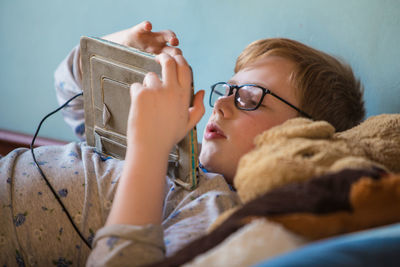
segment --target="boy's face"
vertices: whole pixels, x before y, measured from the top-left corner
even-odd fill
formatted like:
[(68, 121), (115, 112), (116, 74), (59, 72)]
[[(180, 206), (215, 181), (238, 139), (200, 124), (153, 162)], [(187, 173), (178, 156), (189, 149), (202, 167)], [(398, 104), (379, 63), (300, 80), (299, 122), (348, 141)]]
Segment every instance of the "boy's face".
[[(239, 160), (244, 154), (248, 152), (254, 147), (253, 140), (255, 136), (272, 127), (280, 124), (289, 119), (297, 116), (297, 111), (269, 94), (265, 96), (261, 106), (257, 110), (251, 111), (245, 111), (237, 109), (234, 102), (234, 94), (229, 96), (223, 97), (216, 102), (203, 136), (201, 153), (200, 154), (200, 161), (208, 171), (222, 174), (229, 183), (233, 183), (234, 178)], [(258, 59), (235, 74), (228, 83), (237, 85), (248, 84), (256, 84), (268, 89), (279, 96), (296, 106), (299, 106), (299, 101), (295, 95), (295, 91), (290, 82), (290, 78), (291, 74), (294, 69), (294, 65), (290, 60), (275, 56), (270, 56)]]

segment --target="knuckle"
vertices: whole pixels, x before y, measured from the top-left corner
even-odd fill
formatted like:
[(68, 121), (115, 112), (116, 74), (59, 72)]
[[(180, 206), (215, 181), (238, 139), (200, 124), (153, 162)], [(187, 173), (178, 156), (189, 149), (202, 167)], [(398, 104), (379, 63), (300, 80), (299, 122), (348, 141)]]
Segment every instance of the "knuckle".
[(164, 57), (164, 63), (166, 67), (171, 67), (175, 65), (175, 60), (171, 57), (167, 55), (167, 56)]
[(183, 68), (184, 71), (190, 71), (190, 68), (185, 59), (183, 56), (178, 54), (173, 56), (178, 65)]
[(131, 90), (135, 90), (140, 88), (141, 87), (143, 86), (139, 83), (133, 83), (130, 87)]
[(174, 48), (173, 51), (174, 54), (177, 55), (182, 55), (182, 50), (178, 48)]

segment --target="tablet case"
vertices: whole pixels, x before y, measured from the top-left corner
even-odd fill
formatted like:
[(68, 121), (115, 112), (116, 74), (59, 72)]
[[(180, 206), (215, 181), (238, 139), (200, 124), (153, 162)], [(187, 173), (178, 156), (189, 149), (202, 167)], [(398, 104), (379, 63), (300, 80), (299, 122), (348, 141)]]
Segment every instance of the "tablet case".
[[(97, 151), (119, 159), (124, 159), (127, 145), (126, 135), (130, 101), (130, 85), (135, 82), (142, 82), (147, 72), (151, 71), (157, 73), (161, 78), (161, 67), (154, 59), (154, 55), (98, 38), (84, 36), (80, 40), (83, 81), (86, 138), (88, 145), (94, 146)], [(197, 185), (197, 168), (198, 164), (197, 147), (197, 136), (196, 127), (189, 132), (187, 136), (174, 147), (170, 153), (168, 165), (168, 175), (178, 184), (189, 190), (194, 189)], [(192, 96), (194, 90), (192, 85)]]

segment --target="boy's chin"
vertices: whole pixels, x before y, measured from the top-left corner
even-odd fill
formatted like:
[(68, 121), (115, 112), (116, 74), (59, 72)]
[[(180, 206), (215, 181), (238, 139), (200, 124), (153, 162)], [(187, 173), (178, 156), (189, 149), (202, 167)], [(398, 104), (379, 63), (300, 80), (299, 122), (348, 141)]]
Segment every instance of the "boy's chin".
[(202, 153), (200, 153), (199, 160), (199, 161), (202, 165), (208, 172), (213, 173), (221, 174), (229, 184), (233, 184), (234, 173), (233, 175), (229, 174), (231, 173), (230, 167), (232, 166), (224, 166), (224, 162), (219, 162), (222, 160), (217, 157), (214, 158), (206, 156), (204, 153), (202, 158)]

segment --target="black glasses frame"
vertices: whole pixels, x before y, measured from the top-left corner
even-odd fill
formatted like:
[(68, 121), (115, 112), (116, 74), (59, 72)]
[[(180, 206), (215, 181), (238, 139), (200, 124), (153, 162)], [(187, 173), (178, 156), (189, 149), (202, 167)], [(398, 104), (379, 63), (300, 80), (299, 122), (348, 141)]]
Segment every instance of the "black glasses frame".
[[(277, 95), (270, 91), (270, 90), (255, 84), (246, 84), (238, 86), (239, 85), (232, 85), (228, 83), (224, 82), (219, 82), (212, 85), (211, 88), (212, 89), (209, 100), (209, 106), (214, 107), (212, 103), (212, 96), (214, 93), (221, 96), (225, 96), (214, 90), (217, 85), (219, 85), (223, 84), (228, 86), (229, 88), (229, 92), (227, 96), (229, 96), (233, 94), (233, 90), (236, 89), (235, 94), (234, 101), (235, 105), (239, 110), (252, 111), (258, 109), (262, 102), (265, 96), (265, 95), (269, 94), (286, 104), (297, 111), (302, 115), (305, 117), (312, 119), (312, 117), (305, 112), (301, 110), (294, 105)], [(239, 93), (238, 93), (241, 88), (245, 87), (246, 86), (250, 86), (260, 88), (263, 92), (263, 93), (258, 104), (253, 108), (244, 108), (239, 106), (238, 103)]]

